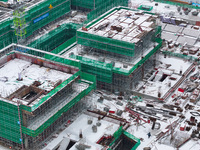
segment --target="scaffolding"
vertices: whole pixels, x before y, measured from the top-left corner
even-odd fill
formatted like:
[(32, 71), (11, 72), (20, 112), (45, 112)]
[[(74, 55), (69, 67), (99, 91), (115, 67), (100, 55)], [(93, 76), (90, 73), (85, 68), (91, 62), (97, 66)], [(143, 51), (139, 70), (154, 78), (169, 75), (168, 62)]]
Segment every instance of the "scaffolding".
[[(46, 139), (53, 133), (63, 124), (73, 116), (75, 116), (71, 114), (74, 113), (87, 107), (86, 103), (85, 103), (83, 98), (91, 91), (96, 88), (96, 77), (86, 73), (84, 73), (72, 67), (74, 74), (69, 78), (56, 87), (43, 97), (36, 103), (32, 105), (19, 104), (20, 118), (21, 122), (19, 121), (18, 112), (18, 104), (9, 100), (1, 98), (0, 103), (0, 112), (1, 116), (0, 123), (0, 127), (5, 129), (0, 131), (0, 139), (5, 142), (8, 146), (15, 147), (16, 149), (21, 147), (21, 142), (23, 142), (25, 148), (32, 149), (36, 150), (41, 148)], [(60, 65), (71, 64), (69, 61), (64, 61), (64, 58), (58, 59), (60, 55), (52, 54), (47, 53), (49, 52), (44, 52), (47, 58), (47, 56), (52, 59), (48, 60), (37, 56), (32, 53), (27, 54), (27, 51), (37, 51), (35, 49), (22, 46), (21, 47), (14, 44), (2, 49), (9, 53), (0, 57), (3, 58), (7, 57), (5, 60), (9, 61), (11, 59), (18, 58), (27, 60), (27, 59), (39, 64), (43, 61), (43, 65), (48, 63), (44, 61), (50, 61), (51, 65), (56, 62), (52, 62), (54, 55), (54, 60), (56, 60)], [(23, 139), (21, 139), (20, 132), (20, 124), (22, 127), (22, 133)], [(43, 53), (43, 51), (38, 50), (39, 53)], [(4, 53), (1, 51), (2, 55)], [(62, 69), (63, 67), (59, 68)], [(41, 55), (44, 56), (44, 54)]]
[[(155, 55), (162, 45), (162, 41), (160, 37), (161, 33), (161, 26), (153, 26), (154, 30), (147, 33), (142, 37), (142, 41), (137, 43), (138, 44), (123, 41), (115, 39), (97, 35), (90, 33), (91, 27), (95, 26), (100, 22), (117, 11), (119, 11), (122, 9), (129, 11), (130, 9), (123, 7), (118, 7), (113, 9), (112, 9), (91, 22), (84, 27), (89, 30), (88, 31), (83, 30), (83, 28), (77, 31), (77, 44), (81, 44), (81, 50), (80, 55), (75, 54), (71, 54), (69, 58), (80, 60), (81, 64), (81, 71), (89, 73), (96, 75), (97, 79), (97, 85), (99, 88), (109, 90), (109, 91), (127, 89), (132, 89), (136, 87), (139, 81), (140, 81), (144, 78), (144, 74), (148, 72), (155, 67)], [(115, 61), (119, 61), (123, 64), (128, 64), (132, 67), (127, 68), (121, 67), (115, 65)], [(98, 58), (101, 56), (107, 60)], [(111, 62), (108, 61), (107, 58), (110, 58)], [(90, 57), (95, 57), (95, 60)]]
[(13, 21), (9, 18), (10, 19), (5, 19), (5, 20), (0, 22), (0, 42), (1, 40), (0, 45), (0, 49), (1, 49), (14, 42), (16, 42), (16, 38), (12, 28), (11, 29), (11, 25)]
[[(34, 7), (27, 11), (26, 19), (29, 26), (27, 28), (27, 36), (29, 36), (33, 34), (33, 32), (37, 30), (51, 22), (64, 15), (70, 12), (70, 0), (46, 0), (34, 6)], [(50, 4), (54, 7), (53, 8), (49, 8)]]
[(13, 15), (13, 27), (15, 31), (15, 35), (17, 36), (17, 43), (20, 44), (24, 43), (25, 36), (27, 32), (26, 31), (27, 23), (26, 25), (25, 14), (25, 9), (23, 5), (18, 8), (14, 10)]
[[(76, 36), (76, 24), (70, 23), (67, 24), (63, 24), (55, 29), (46, 34), (38, 39), (30, 43), (28, 46), (31, 47), (46, 51), (50, 52), (59, 46), (60, 46), (64, 43), (66, 47), (66, 43), (65, 42), (69, 40), (69, 44), (75, 40), (70, 40), (72, 38), (74, 39), (75, 34)], [(58, 50), (58, 49), (53, 52), (53, 53), (58, 52), (60, 52), (64, 47), (62, 46), (63, 48)]]
[[(104, 12), (105, 12), (110, 9), (112, 8), (110, 7), (121, 6), (128, 6), (128, 2), (127, 0), (121, 1), (123, 0), (114, 0), (116, 1), (112, 0), (71, 0), (71, 5), (75, 7), (85, 8), (88, 9), (93, 10), (98, 9), (99, 12), (101, 8), (102, 10), (106, 8), (108, 10), (104, 10)], [(124, 5), (125, 4), (127, 5)]]
[(127, 7), (128, 5), (128, 0), (106, 0), (106, 2), (104, 1), (97, 6), (99, 7), (96, 7), (96, 9), (92, 11), (89, 13), (88, 12), (87, 18), (87, 22), (84, 23), (87, 23), (95, 19), (100, 16), (107, 11), (113, 8), (114, 7), (123, 6)]
[[(5, 20), (0, 22), (0, 38), (1, 42), (0, 45), (0, 49), (1, 49), (7, 46), (12, 43), (17, 43), (17, 39), (16, 35), (21, 38), (22, 37), (26, 38), (32, 35), (37, 30), (55, 20), (69, 13), (70, 11), (70, 0), (45, 0), (40, 3), (28, 9), (20, 13), (18, 10), (14, 12), (14, 18), (12, 19), (9, 18)], [(53, 8), (49, 8), (50, 4), (54, 7)], [(15, 30), (11, 27), (14, 26)], [(19, 29), (18, 27), (20, 27), (20, 31)]]

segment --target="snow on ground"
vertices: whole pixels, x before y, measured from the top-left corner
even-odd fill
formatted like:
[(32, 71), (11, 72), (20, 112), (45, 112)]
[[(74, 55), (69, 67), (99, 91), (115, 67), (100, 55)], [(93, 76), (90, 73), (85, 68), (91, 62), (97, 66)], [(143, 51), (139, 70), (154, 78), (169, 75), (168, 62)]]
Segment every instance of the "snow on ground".
[[(164, 58), (164, 55), (158, 55), (158, 63), (157, 70), (154, 70), (154, 72), (151, 76), (151, 77), (147, 79), (147, 83), (146, 81), (144, 85), (143, 82), (138, 86), (139, 90), (139, 92), (156, 97), (158, 97), (158, 91), (162, 92), (161, 93), (161, 97), (174, 85), (178, 82), (181, 77), (180, 73), (181, 69), (183, 74), (188, 68), (192, 64), (189, 62), (179, 58), (172, 57), (166, 56), (168, 57)], [(162, 82), (162, 79), (164, 74), (168, 75), (167, 76)], [(175, 78), (177, 80), (172, 80), (171, 77)], [(143, 86), (143, 88), (142, 89), (139, 87)]]
[[(173, 5), (171, 5), (163, 3), (156, 2), (152, 2), (149, 0), (131, 0), (130, 8), (135, 8), (135, 9), (139, 7), (140, 5), (144, 5), (153, 6), (153, 8), (152, 12), (162, 14), (168, 15), (172, 15), (172, 13), (174, 17), (176, 17), (189, 20), (196, 21), (200, 20), (200, 14), (197, 15), (199, 16), (194, 16), (190, 13), (187, 15), (186, 15), (183, 13), (182, 14), (181, 16), (180, 14), (177, 10), (177, 6)], [(155, 3), (158, 3), (158, 6), (155, 6)], [(181, 9), (181, 12), (183, 12), (183, 11)]]
[[(66, 73), (52, 69), (47, 68), (45, 67), (41, 67), (38, 65), (32, 64), (29, 62), (19, 59), (13, 59), (15, 60), (11, 60), (2, 66), (2, 68), (0, 68), (0, 95), (5, 98), (6, 97), (8, 96), (24, 85), (30, 85), (35, 81), (40, 81), (42, 84), (38, 87), (47, 90), (51, 90), (54, 88), (54, 84), (60, 80), (64, 81), (65, 80), (71, 76), (71, 74)], [(22, 79), (23, 77), (23, 81), (18, 81), (19, 75)]]
[(5, 147), (1, 145), (0, 146), (0, 150), (10, 150), (10, 149)]
[[(82, 131), (83, 137), (83, 138), (85, 142), (84, 144), (92, 146), (91, 149), (94, 150), (97, 148), (102, 148), (102, 146), (95, 143), (105, 134), (109, 135), (113, 135), (115, 131), (117, 131), (119, 127), (119, 125), (103, 120), (99, 121), (101, 122), (101, 126), (97, 127), (97, 131), (95, 134), (92, 130), (92, 127), (94, 124), (95, 126), (98, 121), (99, 120), (95, 117), (89, 116), (85, 114), (81, 114), (77, 119), (64, 130), (59, 134), (57, 138), (52, 140), (43, 150), (51, 149), (57, 145), (61, 142), (64, 136), (66, 136), (70, 138), (72, 140), (78, 142), (80, 142), (80, 138), (79, 137), (80, 131)], [(89, 125), (88, 123), (88, 119), (90, 119), (94, 122), (93, 123)], [(69, 150), (76, 150), (75, 145)]]

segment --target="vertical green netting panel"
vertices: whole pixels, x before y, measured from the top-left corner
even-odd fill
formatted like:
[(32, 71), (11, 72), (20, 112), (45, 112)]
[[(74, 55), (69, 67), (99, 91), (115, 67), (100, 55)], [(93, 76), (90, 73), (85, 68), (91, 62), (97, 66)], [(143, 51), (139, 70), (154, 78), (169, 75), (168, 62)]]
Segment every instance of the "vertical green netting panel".
[(113, 8), (113, 7), (122, 6), (128, 6), (128, 0), (105, 0), (107, 1), (103, 1), (100, 5), (97, 6), (95, 10), (91, 11), (87, 16), (87, 18), (89, 22), (98, 17), (107, 11)]
[[(33, 34), (33, 32), (42, 27), (53, 21), (58, 18), (70, 12), (70, 0), (47, 0), (43, 2), (36, 5), (32, 8), (26, 12), (26, 14), (25, 18), (28, 26), (26, 29), (27, 33), (26, 35), (27, 37)], [(9, 19), (6, 20), (1, 22), (0, 25), (0, 49), (1, 49), (12, 43), (15, 43), (16, 41), (16, 37), (14, 33), (14, 31), (11, 27), (13, 20)], [(53, 7), (54, 8), (49, 9), (50, 3)]]
[(113, 70), (112, 64), (110, 64), (94, 60), (80, 56), (74, 55), (72, 55), (69, 57), (80, 60), (81, 62), (81, 71), (94, 75), (95, 75), (98, 81), (109, 83), (112, 83), (112, 75), (113, 77), (112, 68)]
[[(70, 12), (70, 1), (68, 0), (47, 0), (37, 5), (27, 12), (26, 20), (28, 25), (29, 25), (27, 28), (27, 36), (29, 36), (36, 30), (42, 27), (67, 13)], [(53, 7), (54, 8), (49, 9), (50, 3)], [(43, 19), (39, 18), (42, 17), (43, 17)]]
[(75, 28), (73, 24), (64, 24), (62, 25), (54, 30), (53, 30), (47, 34), (36, 40), (29, 44), (28, 46), (31, 47), (39, 49), (46, 51), (51, 51), (57, 47), (62, 44), (76, 35), (76, 26)]
[(133, 57), (134, 55), (134, 50), (135, 46), (134, 43), (130, 43), (122, 41), (109, 38), (103, 37), (100, 36), (87, 33), (84, 31), (77, 31), (77, 40), (78, 44), (79, 44), (104, 50), (123, 55), (125, 55)]
[(5, 47), (14, 42), (16, 42), (16, 39), (12, 28), (11, 27), (12, 20), (11, 19), (7, 19), (1, 22), (0, 23), (0, 42), (1, 40), (0, 45), (0, 49), (4, 48)]
[(20, 138), (20, 127), (19, 123), (18, 108), (17, 106), (0, 100), (0, 137), (2, 137), (17, 143), (21, 143)]
[(71, 5), (80, 7), (89, 9), (94, 10), (94, 9), (98, 9), (99, 12), (102, 8), (103, 9), (105, 10), (105, 6), (108, 11), (111, 7), (120, 6), (120, 5), (123, 6), (128, 6), (128, 0), (71, 0)]
[[(137, 143), (130, 149), (132, 150), (136, 150), (137, 148), (140, 144), (140, 139), (137, 138), (131, 134), (125, 131), (122, 126), (114, 133), (113, 137), (114, 135), (114, 140), (110, 143), (109, 147), (110, 147), (114, 146), (112, 145), (115, 144), (122, 134), (128, 138), (130, 138), (130, 139), (135, 141)], [(107, 150), (112, 150), (112, 148), (108, 148)]]

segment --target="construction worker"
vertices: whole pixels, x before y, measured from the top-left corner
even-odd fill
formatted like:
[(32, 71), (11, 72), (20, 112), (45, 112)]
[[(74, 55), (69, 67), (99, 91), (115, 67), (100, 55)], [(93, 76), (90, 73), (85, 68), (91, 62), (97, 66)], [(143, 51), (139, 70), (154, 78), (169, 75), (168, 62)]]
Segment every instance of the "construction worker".
[(151, 137), (151, 133), (150, 132), (147, 134), (149, 139)]

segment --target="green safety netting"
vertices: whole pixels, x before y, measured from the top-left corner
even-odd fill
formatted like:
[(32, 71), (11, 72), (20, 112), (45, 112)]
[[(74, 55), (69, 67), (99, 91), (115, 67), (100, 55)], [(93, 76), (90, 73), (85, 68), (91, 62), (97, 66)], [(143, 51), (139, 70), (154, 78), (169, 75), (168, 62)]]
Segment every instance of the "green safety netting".
[[(40, 3), (32, 8), (28, 11), (27, 10), (26, 21), (28, 25), (27, 30), (27, 36), (33, 35), (32, 34), (33, 32), (38, 29), (44, 26), (52, 21), (53, 21), (58, 18), (70, 12), (70, 1), (68, 0), (47, 0), (41, 3)], [(53, 8), (49, 8), (50, 4), (54, 7)]]
[[(21, 143), (20, 138), (20, 127), (19, 120), (18, 109), (17, 105), (0, 100), (0, 129), (1, 127), (0, 133), (0, 137), (2, 137), (15, 142), (17, 143)], [(21, 108), (20, 109), (21, 111)]]
[[(79, 71), (59, 85), (54, 89), (46, 95), (35, 104), (33, 106), (29, 106), (21, 104), (19, 107), (19, 111), (18, 111), (18, 107), (16, 103), (12, 103), (8, 101), (6, 101), (0, 100), (0, 127), (4, 130), (0, 130), (0, 137), (2, 137), (10, 140), (17, 143), (21, 143), (20, 134), (20, 126), (18, 112), (20, 113), (21, 120), (22, 120), (22, 116), (21, 115), (23, 110), (28, 111), (26, 112), (31, 112), (35, 110), (48, 100), (59, 91), (64, 87), (68, 85), (71, 81), (76, 80), (81, 80), (78, 82), (84, 82), (90, 85), (89, 86), (89, 87), (81, 92), (74, 98), (68, 103), (59, 110), (50, 118), (35, 130), (32, 130), (22, 125), (22, 133), (31, 136), (35, 137), (41, 133), (54, 122), (65, 112), (68, 110), (85, 96), (92, 90), (96, 88), (96, 77), (90, 74), (85, 73), (80, 71)], [(64, 63), (64, 57), (60, 63)], [(52, 58), (52, 55), (48, 57)], [(57, 55), (57, 59), (58, 61), (58, 57)], [(13, 54), (13, 51), (12, 53), (9, 54)]]
[[(122, 134), (127, 137), (135, 141), (137, 143), (134, 145), (135, 146), (130, 149), (132, 150), (136, 150), (137, 148), (140, 144), (140, 139), (137, 138), (123, 129), (123, 126), (122, 126), (114, 133), (113, 137), (114, 135), (114, 140), (109, 144), (109, 148), (110, 147), (119, 139)], [(113, 150), (110, 148), (106, 149), (109, 150)]]
[(147, 11), (151, 11), (153, 8), (153, 6), (144, 5), (140, 5), (137, 9)]
[(71, 0), (71, 5), (76, 6), (78, 6), (84, 8), (90, 9), (94, 9), (100, 5), (104, 2), (106, 1), (104, 0)]
[(128, 0), (105, 0), (107, 1), (102, 1), (104, 2), (99, 5), (92, 11), (87, 15), (87, 20), (88, 18), (87, 22), (89, 22), (93, 20), (94, 19), (95, 19), (107, 11), (113, 8), (113, 7), (122, 6), (126, 6), (127, 8), (128, 4)]
[(134, 56), (134, 51), (135, 45), (134, 43), (130, 43), (123, 41), (113, 39), (105, 37), (103, 37), (96, 35), (88, 33), (84, 31), (77, 31), (77, 43), (83, 45), (87, 46), (91, 46), (95, 48), (100, 49), (107, 51), (113, 52), (119, 54), (130, 56)]
[(112, 83), (112, 74), (113, 76), (112, 69), (113, 69), (112, 64), (102, 62), (95, 60), (94, 60), (80, 56), (74, 55), (72, 55), (69, 57), (80, 60), (81, 62), (81, 71), (86, 72), (91, 74), (96, 75), (97, 80), (102, 82), (111, 83)]
[[(61, 52), (63, 53), (69, 50), (70, 49), (76, 45), (77, 44), (73, 44), (76, 43), (76, 36), (75, 36), (71, 38), (56, 48), (52, 51), (50, 52), (56, 54), (57, 54)], [(63, 51), (64, 49), (64, 52)]]
[[(85, 73), (78, 71), (80, 72), (75, 73), (72, 78), (76, 78), (76, 77), (80, 76), (81, 81), (87, 82), (90, 86), (86, 89), (81, 92), (72, 100), (64, 106), (59, 110), (50, 118), (43, 124), (38, 128), (36, 130), (32, 130), (23, 126), (22, 127), (22, 131), (23, 133), (33, 137), (35, 137), (41, 133), (55, 121), (65, 112), (68, 110), (85, 96), (91, 91), (96, 88), (96, 80), (95, 76), (90, 75), (90, 74)], [(51, 95), (56, 93), (61, 88), (64, 86), (65, 86), (73, 79), (67, 79), (66, 81), (62, 83), (63, 84), (59, 86), (48, 94), (45, 98), (41, 99), (37, 104), (28, 109), (26, 109), (26, 106), (23, 106), (22, 109), (24, 109), (28, 111), (32, 111), (36, 109), (37, 108), (48, 99), (52, 96)]]
[(199, 58), (197, 57), (192, 56), (184, 55), (180, 53), (178, 53), (167, 51), (162, 51), (163, 54), (165, 54), (177, 57), (189, 60), (195, 61), (199, 61)]
[(12, 21), (9, 17), (9, 19), (7, 19), (3, 21), (0, 22), (0, 42), (1, 40), (0, 45), (0, 49), (1, 49), (14, 42), (16, 42), (16, 38), (12, 28), (11, 27)]
[[(63, 24), (55, 29), (46, 34), (38, 39), (29, 44), (28, 46), (31, 47), (46, 51), (51, 51), (57, 47), (61, 45), (62, 47), (63, 48), (64, 48), (61, 44), (65, 43), (66, 46), (66, 41), (70, 40), (68, 43), (69, 44), (73, 42), (75, 42), (73, 37), (75, 37), (76, 33), (76, 26), (74, 24), (70, 23), (67, 24)], [(60, 51), (59, 49), (58, 49), (54, 51), (54, 53)], [(69, 39), (73, 38), (73, 40), (71, 40)]]
[[(33, 34), (33, 32), (42, 27), (53, 21), (58, 18), (70, 12), (70, 1), (68, 0), (46, 0), (38, 4), (31, 8), (29, 9), (31, 10), (26, 11), (25, 16), (26, 22), (28, 26), (26, 28), (26, 33), (27, 31), (26, 37), (27, 37)], [(12, 28), (13, 22), (13, 20), (9, 18), (10, 19), (5, 20), (0, 22), (0, 49), (1, 49), (12, 43), (16, 43), (17, 42), (15, 32), (14, 34), (14, 29)], [(50, 3), (53, 7), (54, 8), (49, 9)]]

